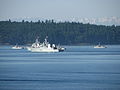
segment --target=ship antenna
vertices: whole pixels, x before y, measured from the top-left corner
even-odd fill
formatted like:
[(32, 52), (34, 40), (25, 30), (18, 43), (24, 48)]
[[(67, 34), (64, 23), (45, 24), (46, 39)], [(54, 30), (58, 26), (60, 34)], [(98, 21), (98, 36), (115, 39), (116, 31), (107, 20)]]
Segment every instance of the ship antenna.
[(36, 41), (37, 44), (39, 41), (39, 36), (37, 36)]

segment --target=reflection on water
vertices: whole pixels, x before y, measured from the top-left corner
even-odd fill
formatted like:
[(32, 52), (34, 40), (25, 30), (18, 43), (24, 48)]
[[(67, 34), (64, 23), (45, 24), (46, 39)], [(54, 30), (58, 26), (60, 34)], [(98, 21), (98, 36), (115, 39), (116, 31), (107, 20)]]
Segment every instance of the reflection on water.
[(10, 46), (0, 46), (0, 90), (27, 90), (77, 90), (120, 90), (120, 46), (118, 45), (111, 45), (113, 46), (108, 46), (108, 48), (102, 49), (94, 49), (93, 46), (64, 46), (68, 49), (64, 52), (56, 53), (32, 53), (24, 49), (22, 50), (12, 50)]

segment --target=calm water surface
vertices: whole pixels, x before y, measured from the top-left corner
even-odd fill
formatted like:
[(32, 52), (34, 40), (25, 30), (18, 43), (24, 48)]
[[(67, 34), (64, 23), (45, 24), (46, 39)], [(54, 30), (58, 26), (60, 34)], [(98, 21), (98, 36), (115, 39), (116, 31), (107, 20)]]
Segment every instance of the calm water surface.
[(108, 48), (102, 49), (94, 49), (93, 46), (64, 46), (68, 49), (64, 52), (56, 53), (32, 53), (26, 50), (27, 49), (19, 50), (15, 50), (11, 49), (11, 46), (0, 46), (0, 90), (120, 90), (120, 45), (114, 45), (110, 46), (109, 44)]

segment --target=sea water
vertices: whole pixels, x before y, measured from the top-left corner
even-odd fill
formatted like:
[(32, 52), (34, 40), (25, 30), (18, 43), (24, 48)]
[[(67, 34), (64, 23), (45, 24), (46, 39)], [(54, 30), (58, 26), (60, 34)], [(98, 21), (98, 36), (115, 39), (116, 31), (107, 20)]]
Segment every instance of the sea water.
[(120, 45), (108, 45), (107, 48), (102, 49), (98, 48), (98, 49), (93, 48), (93, 46), (65, 46), (66, 50), (65, 52), (53, 53), (33, 53), (25, 49), (17, 50), (11, 49), (11, 46), (0, 46), (0, 90), (120, 90)]

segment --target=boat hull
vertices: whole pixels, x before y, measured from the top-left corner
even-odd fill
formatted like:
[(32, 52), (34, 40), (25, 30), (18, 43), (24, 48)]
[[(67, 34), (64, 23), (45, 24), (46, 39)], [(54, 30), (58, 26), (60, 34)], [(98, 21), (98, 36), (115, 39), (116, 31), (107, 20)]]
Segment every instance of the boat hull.
[(58, 49), (46, 48), (30, 48), (29, 50), (32, 52), (59, 52), (59, 50)]
[(94, 46), (94, 48), (106, 48), (108, 47), (102, 46)]

